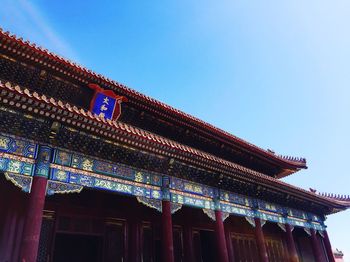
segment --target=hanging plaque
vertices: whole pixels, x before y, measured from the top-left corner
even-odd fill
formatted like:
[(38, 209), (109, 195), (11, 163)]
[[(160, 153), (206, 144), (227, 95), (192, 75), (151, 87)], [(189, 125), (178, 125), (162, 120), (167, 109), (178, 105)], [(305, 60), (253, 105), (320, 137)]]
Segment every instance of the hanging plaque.
[(90, 104), (90, 111), (95, 114), (106, 119), (114, 120), (118, 120), (121, 114), (121, 103), (127, 101), (126, 97), (116, 95), (112, 90), (108, 90), (102, 89), (99, 85), (95, 84), (89, 84), (88, 86), (95, 92), (92, 100)]

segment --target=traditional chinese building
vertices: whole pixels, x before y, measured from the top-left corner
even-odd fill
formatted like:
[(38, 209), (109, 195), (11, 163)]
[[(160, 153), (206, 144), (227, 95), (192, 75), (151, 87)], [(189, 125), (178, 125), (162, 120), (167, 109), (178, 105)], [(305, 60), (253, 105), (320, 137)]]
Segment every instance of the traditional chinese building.
[(283, 182), (281, 178), (307, 168), (305, 159), (284, 157), (260, 148), (200, 120), (135, 91), (8, 33), (0, 31), (0, 261), (85, 261), (218, 261), (222, 262), (245, 261), (335, 261), (326, 229), (325, 216), (350, 208), (350, 198), (343, 196), (321, 195), (314, 191), (307, 191)]

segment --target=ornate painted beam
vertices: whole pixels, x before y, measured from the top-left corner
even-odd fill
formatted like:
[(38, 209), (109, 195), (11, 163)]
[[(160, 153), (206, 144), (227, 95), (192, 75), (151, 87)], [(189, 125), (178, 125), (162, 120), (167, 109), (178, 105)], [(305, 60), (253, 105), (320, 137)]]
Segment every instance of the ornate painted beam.
[[(85, 187), (116, 192), (136, 196), (139, 201), (161, 211), (159, 202), (165, 198), (162, 188), (162, 174), (137, 169), (124, 165), (106, 161), (53, 147), (53, 155), (46, 169), (36, 163), (38, 159), (38, 144), (32, 141), (0, 133), (0, 171), (6, 174), (7, 178), (26, 192), (30, 192), (31, 183), (35, 168), (40, 172), (48, 172), (47, 194), (80, 192)], [(231, 214), (251, 218), (257, 218), (276, 223), (287, 224), (298, 227), (311, 228), (320, 231), (325, 230), (324, 218), (307, 212), (286, 207), (254, 198), (208, 186), (169, 176), (168, 196), (171, 203), (171, 212), (173, 213), (184, 205), (203, 209), (210, 216), (214, 218), (215, 203), (214, 198), (219, 200), (218, 210), (222, 211), (224, 218)]]

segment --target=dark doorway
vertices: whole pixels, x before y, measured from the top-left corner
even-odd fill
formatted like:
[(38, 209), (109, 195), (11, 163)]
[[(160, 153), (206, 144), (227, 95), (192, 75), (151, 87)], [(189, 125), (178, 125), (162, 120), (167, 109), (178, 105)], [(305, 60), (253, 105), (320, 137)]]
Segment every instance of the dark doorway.
[(96, 236), (87, 235), (71, 234), (67, 234), (57, 233), (55, 240), (55, 245), (53, 259), (54, 262), (96, 262), (100, 261), (100, 256), (101, 244), (102, 242), (100, 237)]
[(162, 244), (161, 240), (157, 239), (155, 241), (155, 262), (161, 262), (162, 260)]
[(215, 261), (217, 260), (216, 251), (216, 246), (215, 235), (213, 231), (201, 230), (200, 231), (200, 236), (201, 254), (202, 262), (210, 262)]

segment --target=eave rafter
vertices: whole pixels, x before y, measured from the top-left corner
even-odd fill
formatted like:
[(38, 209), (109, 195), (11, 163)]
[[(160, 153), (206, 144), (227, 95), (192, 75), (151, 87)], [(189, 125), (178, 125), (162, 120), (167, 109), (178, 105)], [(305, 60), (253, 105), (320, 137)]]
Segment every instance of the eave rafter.
[(338, 201), (333, 201), (300, 188), (294, 187), (279, 180), (238, 165), (168, 139), (120, 122), (113, 122), (92, 114), (92, 113), (47, 97), (13, 85), (9, 82), (5, 84), (0, 82), (0, 91), (1, 89), (0, 103), (15, 109), (38, 116), (61, 122), (68, 126), (75, 128), (105, 139), (113, 143), (115, 142), (128, 145), (136, 149), (147, 151), (157, 155), (161, 155), (170, 158), (174, 158), (180, 161), (233, 178), (239, 179), (248, 183), (256, 184), (260, 184), (272, 190), (301, 199), (308, 199), (312, 198), (314, 202), (324, 206), (332, 206), (332, 208), (344, 209), (347, 207)]

